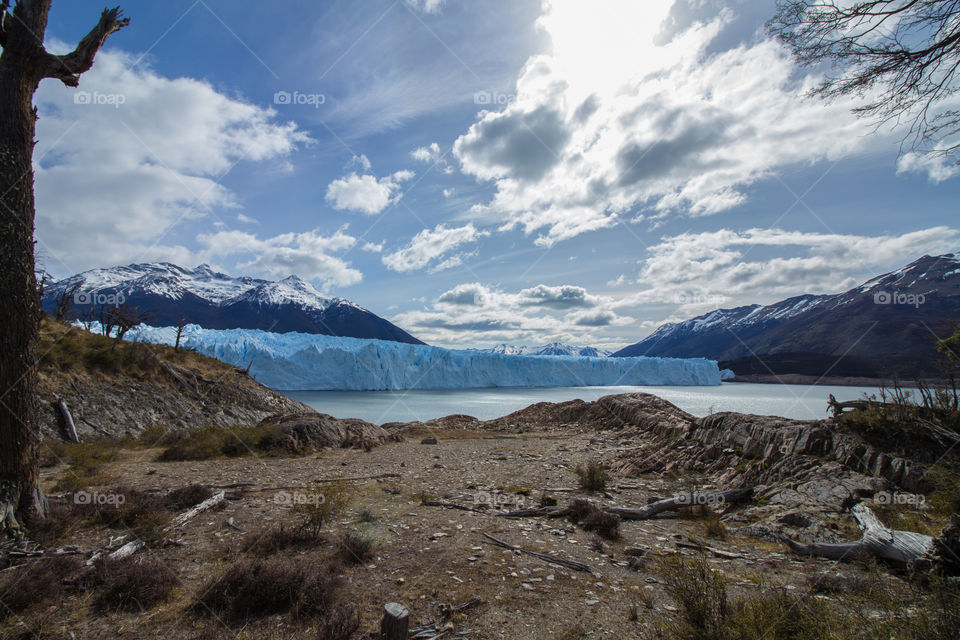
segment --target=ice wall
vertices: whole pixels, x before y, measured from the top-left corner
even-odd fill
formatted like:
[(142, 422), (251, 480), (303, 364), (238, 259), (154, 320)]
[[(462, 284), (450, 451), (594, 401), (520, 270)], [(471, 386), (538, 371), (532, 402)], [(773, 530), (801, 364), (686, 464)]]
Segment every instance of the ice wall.
[[(407, 344), (380, 340), (347, 338), (299, 333), (279, 334), (247, 329), (213, 330), (189, 324), (184, 330), (181, 345), (244, 369), (252, 360), (251, 373), (261, 383), (281, 390), (372, 390), (576, 386), (645, 385), (720, 385), (720, 375), (716, 362), (711, 360), (644, 357), (618, 358), (568, 356), (517, 356)], [(153, 328), (141, 325), (127, 333), (127, 339), (168, 344), (175, 342), (176, 329), (172, 327)]]

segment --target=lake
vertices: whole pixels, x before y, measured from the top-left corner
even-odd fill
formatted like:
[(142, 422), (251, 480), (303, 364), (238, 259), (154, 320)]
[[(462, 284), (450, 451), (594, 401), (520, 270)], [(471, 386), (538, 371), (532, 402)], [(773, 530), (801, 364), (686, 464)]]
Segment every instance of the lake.
[(827, 398), (831, 393), (840, 401), (859, 399), (866, 393), (876, 393), (878, 389), (870, 387), (735, 383), (724, 383), (718, 386), (631, 386), (467, 389), (383, 391), (289, 391), (284, 394), (336, 418), (359, 418), (373, 423), (422, 421), (454, 414), (466, 414), (485, 420), (503, 416), (537, 402), (560, 402), (575, 399), (593, 401), (605, 395), (635, 392), (647, 392), (663, 398), (695, 416), (701, 416), (720, 411), (732, 411), (801, 419), (823, 418), (827, 416)]

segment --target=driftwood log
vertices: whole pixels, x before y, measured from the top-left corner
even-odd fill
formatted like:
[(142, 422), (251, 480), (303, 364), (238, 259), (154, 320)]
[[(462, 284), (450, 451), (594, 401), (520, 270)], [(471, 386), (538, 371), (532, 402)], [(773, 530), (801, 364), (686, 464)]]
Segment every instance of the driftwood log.
[(860, 540), (843, 543), (822, 543), (804, 544), (782, 536), (781, 540), (796, 553), (836, 560), (850, 560), (862, 555), (869, 555), (903, 566), (912, 566), (934, 549), (934, 538), (920, 533), (890, 529), (883, 525), (871, 510), (861, 503), (857, 503), (850, 510), (863, 534)]

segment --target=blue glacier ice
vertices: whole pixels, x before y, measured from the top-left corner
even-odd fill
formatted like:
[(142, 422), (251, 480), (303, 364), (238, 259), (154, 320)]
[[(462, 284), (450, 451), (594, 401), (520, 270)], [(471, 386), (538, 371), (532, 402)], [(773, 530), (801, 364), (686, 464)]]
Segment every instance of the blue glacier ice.
[[(180, 345), (242, 368), (251, 363), (251, 374), (264, 385), (280, 390), (375, 390), (628, 385), (720, 385), (720, 373), (713, 360), (648, 357), (610, 358), (606, 357), (506, 355), (472, 350), (457, 350), (371, 339), (360, 339), (291, 332), (281, 334), (249, 329), (213, 330), (187, 324)], [(141, 326), (128, 332), (126, 339), (173, 345), (177, 328)]]

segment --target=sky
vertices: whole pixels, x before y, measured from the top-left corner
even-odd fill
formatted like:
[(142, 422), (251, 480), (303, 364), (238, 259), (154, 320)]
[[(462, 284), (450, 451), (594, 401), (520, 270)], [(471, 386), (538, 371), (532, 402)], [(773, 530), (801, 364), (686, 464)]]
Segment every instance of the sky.
[[(326, 294), (352, 300), (431, 344), (456, 348), (558, 342), (616, 349), (642, 339), (663, 322), (682, 320), (718, 308), (770, 303), (793, 295), (839, 292), (925, 255), (960, 249), (960, 167), (902, 148), (903, 131), (855, 118), (853, 98), (826, 103), (806, 95), (827, 70), (799, 68), (763, 28), (776, 9), (773, 0), (600, 0), (290, 0), (276, 6), (220, 0), (128, 0), (122, 5), (132, 24), (111, 36), (77, 90), (46, 79), (35, 96), (39, 116), (34, 160), (37, 201), (36, 235), (39, 266), (57, 278), (94, 268), (164, 260), (188, 267), (206, 263), (231, 274), (276, 279), (296, 274)], [(91, 3), (55, 2), (45, 44), (53, 52), (68, 52), (99, 18)]]

